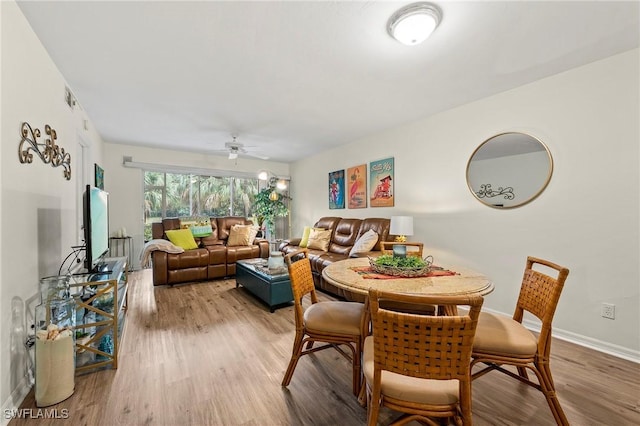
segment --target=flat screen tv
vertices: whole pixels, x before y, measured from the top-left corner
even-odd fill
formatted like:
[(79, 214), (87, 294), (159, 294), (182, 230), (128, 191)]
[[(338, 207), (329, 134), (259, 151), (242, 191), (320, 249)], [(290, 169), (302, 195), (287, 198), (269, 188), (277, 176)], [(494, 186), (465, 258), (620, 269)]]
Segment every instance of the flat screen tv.
[(88, 272), (107, 272), (108, 267), (103, 263), (103, 258), (109, 249), (108, 197), (108, 193), (98, 188), (87, 185), (83, 197), (83, 223), (86, 255), (84, 265)]

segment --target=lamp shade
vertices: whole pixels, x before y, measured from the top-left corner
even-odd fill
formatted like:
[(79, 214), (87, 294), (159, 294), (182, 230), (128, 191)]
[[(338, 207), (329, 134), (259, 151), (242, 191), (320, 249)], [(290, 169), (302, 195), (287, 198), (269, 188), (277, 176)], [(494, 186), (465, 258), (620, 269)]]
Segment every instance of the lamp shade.
[(413, 235), (413, 216), (392, 216), (390, 220), (390, 234), (402, 236)]

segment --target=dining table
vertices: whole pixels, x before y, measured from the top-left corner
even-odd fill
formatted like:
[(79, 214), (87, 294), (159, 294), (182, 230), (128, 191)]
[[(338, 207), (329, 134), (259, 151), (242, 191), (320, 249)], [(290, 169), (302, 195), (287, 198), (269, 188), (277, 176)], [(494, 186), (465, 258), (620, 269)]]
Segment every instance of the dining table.
[[(378, 289), (382, 291), (413, 294), (451, 296), (452, 295), (484, 296), (494, 291), (494, 286), (489, 277), (461, 265), (432, 265), (431, 271), (425, 276), (409, 277), (395, 277), (377, 273), (371, 270), (369, 257), (359, 257), (337, 261), (325, 267), (322, 273), (323, 279), (343, 290), (347, 294), (351, 293), (348, 299), (364, 301), (365, 307), (364, 315), (369, 316), (369, 302), (368, 297), (369, 289)], [(443, 315), (458, 315), (457, 306), (444, 306), (439, 312)], [(361, 405), (365, 406), (365, 386), (363, 386), (357, 398)]]
[(368, 257), (361, 257), (347, 259), (335, 262), (325, 267), (322, 273), (324, 279), (328, 282), (345, 291), (361, 298), (368, 295), (369, 289), (377, 289), (383, 291), (412, 294), (435, 295), (458, 295), (483, 296), (491, 293), (495, 288), (489, 277), (461, 265), (442, 265), (434, 266), (428, 275), (408, 278), (387, 276), (369, 270), (370, 265)]

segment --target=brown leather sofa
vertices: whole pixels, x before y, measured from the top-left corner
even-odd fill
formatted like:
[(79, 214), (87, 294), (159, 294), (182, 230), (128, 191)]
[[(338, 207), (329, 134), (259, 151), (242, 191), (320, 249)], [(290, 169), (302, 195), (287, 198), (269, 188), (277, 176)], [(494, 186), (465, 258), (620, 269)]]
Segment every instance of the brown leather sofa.
[[(267, 240), (258, 238), (249, 246), (236, 246), (230, 247), (226, 245), (231, 227), (236, 224), (246, 225), (253, 223), (243, 217), (219, 217), (210, 219), (213, 233), (209, 236), (195, 239), (199, 246), (197, 249), (189, 250), (179, 254), (173, 254), (155, 250), (152, 255), (153, 285), (161, 285), (210, 280), (216, 278), (221, 278), (235, 275), (237, 260), (261, 257), (262, 258), (269, 258), (269, 244)], [(152, 238), (157, 239), (167, 239), (165, 231), (181, 228), (180, 218), (168, 218), (159, 223), (152, 223)]]
[[(351, 294), (325, 281), (322, 276), (322, 270), (331, 263), (348, 258), (351, 250), (358, 238), (371, 229), (379, 235), (378, 242), (372, 252), (357, 254), (358, 257), (379, 255), (381, 250), (380, 241), (393, 241), (394, 236), (389, 236), (390, 218), (369, 218), (363, 219), (332, 217), (323, 217), (316, 222), (314, 227), (332, 230), (328, 252), (308, 248), (308, 255), (310, 259), (315, 287), (349, 300), (354, 299)], [(285, 241), (280, 246), (280, 250), (285, 254), (298, 250), (301, 238)]]

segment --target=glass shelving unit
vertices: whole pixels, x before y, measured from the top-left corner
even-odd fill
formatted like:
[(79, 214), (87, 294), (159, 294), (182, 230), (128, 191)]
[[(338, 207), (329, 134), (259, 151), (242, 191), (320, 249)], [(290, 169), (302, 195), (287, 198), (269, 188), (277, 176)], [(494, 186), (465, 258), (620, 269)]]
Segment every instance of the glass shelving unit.
[(80, 373), (106, 367), (118, 368), (118, 349), (124, 326), (128, 295), (127, 272), (127, 257), (104, 258), (105, 272), (72, 275), (70, 282), (70, 292), (75, 301), (76, 311), (76, 324), (74, 329), (76, 341), (76, 373)]

